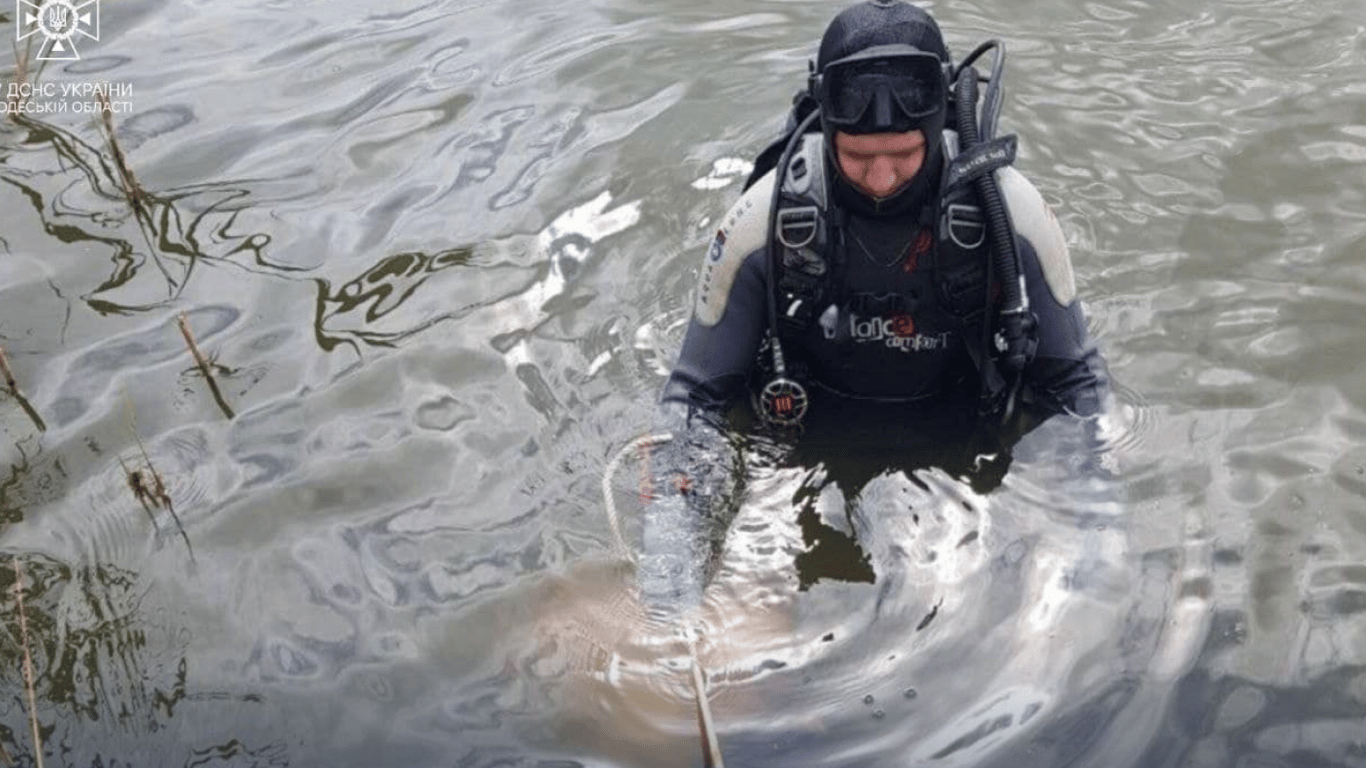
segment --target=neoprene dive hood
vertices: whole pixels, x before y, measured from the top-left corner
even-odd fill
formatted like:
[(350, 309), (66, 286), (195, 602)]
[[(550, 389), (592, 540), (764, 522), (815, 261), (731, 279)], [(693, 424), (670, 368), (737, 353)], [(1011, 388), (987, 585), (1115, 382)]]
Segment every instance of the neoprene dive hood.
[[(867, 215), (886, 216), (915, 210), (924, 204), (935, 190), (943, 161), (943, 131), (948, 118), (949, 82), (953, 64), (938, 25), (926, 11), (901, 0), (869, 0), (841, 11), (829, 24), (823, 36), (808, 85), (809, 94), (821, 108), (825, 145), (832, 165), (835, 197), (844, 205)], [(875, 200), (844, 179), (835, 156), (835, 132), (858, 134), (908, 131), (922, 129), (927, 139), (925, 163), (913, 181), (889, 197)]]

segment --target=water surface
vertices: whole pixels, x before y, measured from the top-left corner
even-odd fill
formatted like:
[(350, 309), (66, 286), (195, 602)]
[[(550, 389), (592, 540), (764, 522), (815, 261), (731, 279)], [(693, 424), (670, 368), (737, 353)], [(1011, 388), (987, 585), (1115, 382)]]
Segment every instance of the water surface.
[[(80, 62), (47, 64), (37, 83), (128, 83), (134, 108), (113, 125), (146, 199), (131, 207), (97, 120), (83, 113), (36, 114), (0, 126), (0, 340), (27, 401), (0, 395), (0, 547), (22, 568), (37, 710), (48, 765), (695, 766), (701, 759), (684, 645), (639, 614), (604, 511), (601, 477), (620, 448), (651, 428), (651, 406), (680, 342), (702, 253), (758, 151), (772, 138), (835, 4), (447, 3), (105, 3), (100, 41), (83, 43)], [(712, 705), (727, 761), (742, 766), (1366, 766), (1366, 448), (1361, 311), (1366, 301), (1366, 11), (1349, 0), (1209, 3), (1036, 1), (1003, 7), (969, 1), (932, 4), (956, 56), (995, 36), (1010, 50), (1002, 129), (1021, 134), (1020, 166), (1056, 210), (1072, 249), (1079, 290), (1120, 392), (1113, 435), (1124, 465), (1122, 507), (1101, 518), (1052, 488), (1048, 463), (1019, 462), (1000, 489), (983, 496), (944, 472), (892, 473), (846, 489), (821, 473), (756, 461), (704, 613)], [(0, 747), (32, 764), (17, 605), (8, 591), (0, 677)], [(861, 575), (803, 583), (797, 564), (812, 529), (859, 547)], [(175, 325), (182, 311), (214, 365), (232, 420), (212, 401)], [(176, 512), (139, 503), (124, 473), (152, 461)]]

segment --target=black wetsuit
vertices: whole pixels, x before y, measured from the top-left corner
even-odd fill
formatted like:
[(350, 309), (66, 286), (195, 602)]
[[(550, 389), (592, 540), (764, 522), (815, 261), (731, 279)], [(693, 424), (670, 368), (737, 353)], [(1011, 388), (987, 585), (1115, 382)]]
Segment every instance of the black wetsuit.
[[(948, 286), (948, 274), (964, 274), (933, 236), (932, 216), (917, 211), (887, 218), (847, 211), (841, 232), (831, 237), (826, 256), (842, 289), (834, 293), (838, 310), (803, 330), (783, 334), (784, 351), (813, 397), (806, 427), (811, 439), (845, 444), (910, 447), (943, 440), (945, 435), (968, 436), (978, 424), (979, 371), (968, 350), (981, 345), (980, 322), (962, 323), (964, 312), (983, 306), (986, 272), (983, 264), (976, 284)], [(721, 414), (751, 391), (763, 359), (758, 353), (768, 328), (769, 257), (766, 243), (741, 255), (720, 253), (720, 257), (741, 259), (726, 297), (702, 299), (723, 306), (719, 319), (707, 324), (694, 315), (661, 399), (719, 426)], [(1034, 422), (1065, 412), (1084, 417), (1099, 413), (1108, 388), (1104, 362), (1087, 332), (1083, 310), (1071, 291), (1067, 253), (1051, 254), (1055, 272), (1066, 265), (1062, 302), (1045, 275), (1038, 250), (1025, 231), (1016, 235), (1031, 310), (1037, 319), (1038, 349), (1022, 374), (1022, 401)], [(1044, 207), (1033, 215), (1051, 216)], [(719, 258), (715, 245), (708, 259)]]
[[(1094, 421), (1110, 398), (1106, 365), (1087, 331), (1060, 228), (1033, 186), (1012, 170), (1005, 174), (1029, 305), (1037, 320), (1038, 348), (1022, 375), (1019, 416), (1008, 428), (996, 428), (1000, 418), (979, 415), (980, 373), (968, 349), (981, 344), (980, 323), (960, 322), (961, 306), (981, 307), (985, 298), (985, 266), (977, 283), (963, 285), (951, 251), (936, 244), (930, 216), (915, 212), (885, 218), (848, 211), (842, 235), (830, 238), (832, 279), (843, 280), (837, 316), (782, 337), (789, 365), (811, 392), (810, 411), (786, 461), (805, 466), (825, 465), (827, 478), (852, 493), (879, 471), (938, 466), (985, 492), (997, 485), (1010, 464), (1010, 447), (1026, 432), (1046, 422), (1054, 429), (1044, 449), (1077, 469), (1078, 476), (1094, 475), (1104, 463)], [(646, 518), (641, 587), (653, 604), (695, 602), (706, 578), (696, 567), (717, 549), (718, 533), (705, 521), (724, 521), (732, 508), (740, 466), (726, 419), (766, 377), (760, 350), (769, 327), (767, 238), (753, 233), (759, 219), (765, 222), (772, 178), (752, 188), (731, 210), (704, 262), (697, 306), (660, 402), (663, 425), (675, 434), (673, 443), (655, 456), (655, 485), (664, 491)], [(953, 271), (961, 283), (946, 287), (945, 276)]]
[[(807, 89), (795, 99), (788, 132), (800, 137), (783, 153), (804, 152), (802, 166), (794, 160), (763, 175), (779, 144), (762, 154), (746, 191), (727, 213), (702, 264), (696, 308), (661, 400), (661, 422), (674, 438), (651, 462), (657, 496), (646, 515), (639, 576), (642, 593), (653, 606), (697, 604), (705, 581), (700, 566), (717, 538), (703, 521), (723, 521), (743, 471), (728, 429), (728, 411), (768, 379), (760, 349), (770, 328), (770, 299), (778, 295), (768, 251), (775, 184), (814, 200), (818, 189), (827, 225), (818, 260), (829, 267), (820, 297), (805, 304), (816, 322), (777, 323), (789, 370), (810, 392), (810, 407), (789, 462), (824, 465), (849, 493), (880, 470), (934, 465), (971, 480), (980, 493), (1000, 480), (1016, 439), (1023, 453), (1044, 451), (1043, 460), (1080, 480), (1080, 493), (1095, 487), (1087, 480), (1107, 464), (1095, 426), (1110, 397), (1105, 364), (1088, 334), (1061, 228), (1036, 189), (1010, 166), (995, 171), (994, 182), (1011, 221), (1029, 308), (1037, 321), (1037, 348), (1020, 375), (1018, 417), (1005, 429), (982, 430), (1001, 419), (983, 417), (981, 393), (1002, 390), (988, 365), (985, 389), (979, 360), (986, 349), (981, 318), (987, 309), (987, 247), (969, 248), (940, 215), (951, 208), (939, 189), (958, 137), (949, 124), (949, 99), (936, 111), (911, 110), (919, 96), (933, 97), (936, 82), (922, 70), (894, 68), (895, 57), (933, 53), (947, 69), (951, 60), (937, 24), (923, 9), (897, 0), (869, 0), (842, 11), (826, 29)], [(871, 200), (838, 174), (829, 151), (838, 132), (871, 134), (912, 130), (927, 136), (923, 166), (910, 182), (884, 200)], [(1004, 455), (984, 474), (978, 456)], [(916, 78), (922, 87), (914, 93), (893, 90)], [(882, 63), (870, 67), (858, 56), (875, 51)], [(829, 88), (846, 88), (838, 99)]]

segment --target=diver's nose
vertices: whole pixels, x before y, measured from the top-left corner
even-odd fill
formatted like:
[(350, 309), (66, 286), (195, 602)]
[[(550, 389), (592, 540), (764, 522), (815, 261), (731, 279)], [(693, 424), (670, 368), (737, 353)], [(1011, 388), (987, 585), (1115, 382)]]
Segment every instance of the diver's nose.
[(876, 197), (885, 197), (895, 190), (899, 184), (899, 179), (892, 161), (888, 158), (879, 156), (870, 163), (863, 179), (865, 188)]

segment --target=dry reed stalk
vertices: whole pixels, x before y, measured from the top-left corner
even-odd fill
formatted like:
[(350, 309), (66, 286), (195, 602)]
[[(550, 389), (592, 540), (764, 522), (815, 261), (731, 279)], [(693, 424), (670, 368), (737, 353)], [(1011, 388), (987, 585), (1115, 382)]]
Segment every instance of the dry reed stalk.
[(5, 383), (12, 393), (18, 392), (18, 387), (17, 382), (9, 366), (5, 356), (3, 347), (0, 347), (0, 374), (3, 374)]
[(232, 419), (235, 415), (223, 396), (213, 375), (211, 364), (200, 351), (190, 328), (186, 314), (182, 312), (178, 318), (178, 326), (197, 366), (207, 382), (215, 401), (228, 419)]
[[(35, 73), (30, 68), (30, 63), (33, 59), (33, 45), (38, 36), (29, 36), (22, 53), (17, 45), (13, 46), (15, 57), (15, 76), (14, 85), (21, 86), (29, 82), (31, 73), (35, 82), (40, 78), (47, 64), (46, 60), (40, 62)], [(15, 109), (18, 102), (17, 97), (8, 99), (7, 104), (11, 107), (10, 116), (11, 121), (17, 124), (22, 124), (28, 119)], [(41, 7), (46, 0), (37, 0), (36, 5)]]
[(157, 533), (160, 534), (160, 528), (152, 509), (161, 505), (160, 501), (147, 486), (141, 470), (131, 470), (120, 455), (118, 459), (124, 472), (128, 484), (135, 496), (139, 501), (152, 522)]
[(32, 663), (23, 598), (23, 589), (22, 572), (18, 559), (12, 559), (15, 576), (15, 587), (21, 635), (21, 642), (24, 654), (24, 665), (23, 669), (28, 700), (30, 720), (37, 768), (43, 768), (43, 750), (37, 717)]
[(178, 317), (178, 326), (197, 365), (203, 370), (208, 369), (208, 364), (207, 359), (203, 356), (198, 347), (188, 323), (188, 319), (186, 313), (182, 312)]
[(113, 159), (117, 175), (116, 181), (124, 193), (135, 216), (139, 223), (150, 256), (169, 283), (174, 284), (174, 280), (166, 270), (157, 254), (158, 250), (154, 242), (155, 238), (156, 226), (149, 201), (151, 197), (141, 185), (134, 174), (118, 141), (113, 123), (112, 110), (107, 94), (101, 91), (97, 93), (101, 111), (101, 125)]
[[(151, 516), (151, 509), (164, 506), (172, 517), (177, 529), (185, 543), (192, 565), (197, 565), (190, 540), (181, 520), (174, 508), (172, 500), (160, 474), (155, 468), (137, 430), (134, 408), (131, 399), (125, 390), (125, 400), (127, 411), (129, 428), (137, 443), (151, 481), (150, 487), (139, 470), (130, 471), (120, 456), (120, 463), (123, 468), (130, 487), (139, 501)], [(154, 526), (160, 531), (153, 516)]]
[(107, 94), (100, 92), (98, 96), (101, 107), (101, 117), (106, 137), (119, 177), (119, 181), (136, 216), (150, 222), (150, 214), (145, 204), (147, 194), (137, 180), (117, 139), (113, 124), (112, 109)]
[(0, 346), (0, 375), (3, 375), (5, 386), (38, 428), (40, 432), (46, 432), (46, 425), (37, 412), (21, 391), (5, 356), (3, 348)]

